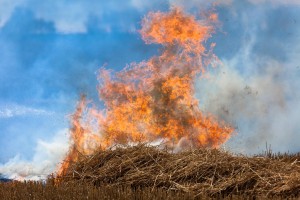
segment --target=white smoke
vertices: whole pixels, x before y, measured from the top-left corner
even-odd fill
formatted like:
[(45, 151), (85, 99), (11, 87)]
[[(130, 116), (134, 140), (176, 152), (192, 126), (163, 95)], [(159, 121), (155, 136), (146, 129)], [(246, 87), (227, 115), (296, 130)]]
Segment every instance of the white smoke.
[[(292, 37), (291, 41), (271, 34), (267, 31), (280, 32), (281, 37), (287, 37), (288, 33), (298, 35), (300, 30), (296, 24), (299, 16), (295, 14), (287, 14), (288, 10), (282, 13), (282, 18), (292, 20), (287, 22), (285, 28), (278, 30), (273, 28), (281, 27), (278, 21), (270, 11), (275, 12), (276, 8), (274, 9), (264, 5), (256, 5), (257, 10), (254, 11), (250, 10), (238, 13), (232, 13), (228, 18), (234, 21), (238, 15), (240, 22), (239, 27), (243, 36), (241, 41), (236, 42), (239, 46), (239, 50), (235, 54), (221, 59), (222, 64), (218, 67), (210, 70), (209, 77), (200, 79), (196, 82), (196, 96), (200, 102), (201, 109), (208, 113), (212, 113), (221, 120), (224, 120), (236, 127), (236, 134), (224, 146), (235, 152), (249, 154), (262, 153), (266, 148), (266, 144), (270, 145), (273, 152), (299, 152), (300, 128), (299, 120), (300, 106), (300, 68), (298, 56), (300, 51), (299, 37)], [(266, 1), (254, 1), (258, 3), (268, 2), (279, 5), (279, 1)], [(239, 10), (241, 5), (236, 5), (233, 1), (232, 10)], [(286, 4), (296, 4), (296, 1), (286, 1)], [(221, 38), (226, 40), (226, 34)], [(271, 48), (279, 48), (279, 51)], [(234, 46), (235, 42), (236, 41), (231, 41)]]
[(298, 0), (247, 0), (250, 2), (256, 4), (267, 3), (275, 5), (300, 5), (300, 1)]
[(237, 134), (226, 144), (231, 150), (241, 153), (261, 153), (265, 148), (266, 143), (270, 145), (273, 151), (288, 152), (295, 152), (300, 150), (298, 142), (300, 138), (299, 134), (300, 126), (299, 122), (300, 104), (300, 95), (296, 93), (299, 91), (300, 82), (295, 75), (296, 69), (292, 70), (292, 65), (269, 60), (265, 64), (264, 70), (258, 70), (258, 73), (251, 71), (241, 73), (240, 66), (236, 66), (234, 61), (228, 62), (224, 62), (224, 65), (213, 71), (211, 76), (207, 78), (199, 80), (196, 85), (197, 91), (197, 96), (200, 100), (202, 109), (217, 116), (220, 120), (224, 120), (236, 127)]
[[(247, 79), (240, 75), (238, 71), (228, 66), (224, 66), (207, 79), (199, 81), (197, 85), (197, 89), (199, 92), (197, 95), (201, 102), (202, 109), (207, 112), (212, 113), (220, 119), (235, 126), (239, 135), (237, 137), (243, 142), (242, 146), (235, 144), (234, 149), (245, 152), (251, 152), (261, 144), (254, 141), (257, 137), (261, 142), (266, 142), (270, 137), (269, 130), (271, 125), (268, 120), (269, 116), (273, 110), (277, 110), (284, 109), (284, 104), (282, 98), (282, 91), (278, 86), (279, 90), (273, 90), (277, 86), (272, 84), (274, 75), (272, 74), (268, 74), (263, 76), (253, 77)], [(249, 132), (253, 132), (248, 139)], [(270, 108), (270, 103), (272, 103), (272, 108)]]
[(35, 153), (31, 161), (21, 159), (20, 156), (16, 156), (3, 165), (0, 165), (0, 173), (7, 178), (11, 179), (20, 180), (35, 180), (46, 179), (49, 174), (55, 173), (55, 172), (65, 156), (68, 150), (68, 143), (67, 130), (62, 130), (57, 133), (52, 140), (48, 142), (41, 140), (39, 140), (35, 149)]
[(190, 1), (182, 0), (169, 0), (170, 4), (172, 5), (179, 6), (183, 8), (201, 7), (205, 6), (220, 5), (228, 5), (232, 4), (234, 0), (213, 0), (209, 1), (205, 0), (188, 0)]

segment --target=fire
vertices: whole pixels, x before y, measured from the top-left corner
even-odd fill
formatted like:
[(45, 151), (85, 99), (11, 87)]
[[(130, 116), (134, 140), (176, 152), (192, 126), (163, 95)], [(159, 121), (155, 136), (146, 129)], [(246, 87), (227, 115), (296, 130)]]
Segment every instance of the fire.
[[(194, 81), (201, 74), (205, 73), (205, 68), (214, 61), (215, 57), (210, 50), (206, 50), (204, 43), (214, 31), (213, 27), (206, 22), (197, 20), (192, 16), (184, 14), (179, 8), (173, 8), (169, 13), (158, 12), (151, 12), (143, 19), (141, 33), (143, 39), (147, 44), (154, 43), (162, 45), (161, 55), (152, 57), (150, 60), (139, 63), (134, 63), (114, 75), (107, 70), (101, 69), (99, 76), (100, 84), (98, 88), (99, 96), (107, 109), (101, 112), (95, 108), (87, 108), (85, 98), (82, 98), (72, 119), (71, 137), (73, 144), (67, 157), (61, 167), (58, 174), (62, 174), (64, 170), (68, 168), (69, 162), (77, 160), (79, 154), (90, 154), (100, 148), (105, 149), (116, 144), (128, 144), (142, 142), (164, 141), (167, 146), (211, 147), (215, 148), (226, 141), (234, 130), (230, 127), (218, 121), (210, 114), (203, 114), (199, 108), (199, 103), (194, 96)], [(211, 14), (212, 20), (217, 20), (217, 14)], [(97, 121), (96, 127), (91, 121)]]

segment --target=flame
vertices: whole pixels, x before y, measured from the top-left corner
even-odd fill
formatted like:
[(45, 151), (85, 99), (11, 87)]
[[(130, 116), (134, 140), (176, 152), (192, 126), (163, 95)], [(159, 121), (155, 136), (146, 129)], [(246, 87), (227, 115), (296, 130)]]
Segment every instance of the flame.
[(87, 102), (86, 101), (86, 97), (81, 95), (81, 99), (77, 106), (77, 108), (75, 112), (71, 117), (72, 127), (70, 131), (71, 135), (71, 139), (72, 143), (69, 150), (68, 154), (64, 160), (64, 161), (58, 171), (58, 174), (63, 174), (65, 170), (69, 168), (69, 165), (73, 162), (78, 160), (80, 154), (88, 155), (93, 153), (99, 143), (101, 142), (99, 136), (91, 132), (89, 128), (85, 128), (82, 124), (81, 119), (85, 110)]
[[(99, 96), (106, 108), (102, 113), (95, 108), (87, 108), (85, 98), (82, 98), (72, 119), (71, 137), (73, 144), (67, 157), (59, 170), (58, 174), (62, 174), (69, 166), (69, 162), (77, 160), (79, 154), (90, 154), (96, 149), (100, 148), (105, 149), (116, 144), (127, 144), (141, 142), (150, 142), (160, 140), (164, 140), (167, 146), (186, 144), (193, 147), (209, 147), (216, 148), (227, 140), (233, 131), (231, 127), (219, 122), (210, 114), (203, 114), (199, 108), (199, 103), (194, 96), (194, 82), (198, 75), (205, 73), (205, 67), (216, 59), (210, 50), (206, 50), (204, 43), (214, 31), (213, 27), (206, 22), (197, 20), (192, 16), (184, 14), (179, 8), (174, 8), (169, 12), (150, 12), (143, 20), (140, 32), (144, 41), (148, 44), (154, 43), (162, 45), (161, 55), (152, 57), (150, 60), (139, 63), (133, 63), (115, 75), (101, 68), (99, 75), (100, 84), (98, 88)], [(96, 119), (97, 123), (96, 129), (91, 127), (90, 118)], [(217, 14), (211, 14), (211, 21), (217, 20)], [(83, 118), (87, 119), (84, 123)]]

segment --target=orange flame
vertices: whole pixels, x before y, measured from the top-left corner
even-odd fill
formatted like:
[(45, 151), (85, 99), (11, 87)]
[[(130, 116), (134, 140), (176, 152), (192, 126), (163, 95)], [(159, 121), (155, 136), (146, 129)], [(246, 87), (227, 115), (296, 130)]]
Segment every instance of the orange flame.
[[(99, 77), (101, 84), (97, 90), (107, 109), (102, 114), (96, 109), (91, 107), (85, 115), (86, 102), (83, 97), (72, 119), (73, 126), (71, 133), (73, 144), (67, 157), (59, 170), (59, 174), (69, 167), (69, 161), (77, 161), (79, 153), (88, 155), (98, 148), (107, 148), (115, 144), (127, 144), (141, 142), (150, 142), (160, 140), (164, 140), (167, 146), (186, 145), (194, 147), (217, 147), (228, 139), (233, 131), (231, 127), (217, 121), (212, 115), (205, 116), (200, 110), (197, 99), (194, 98), (194, 81), (199, 73), (204, 73), (207, 63), (211, 63), (215, 57), (211, 52), (206, 50), (203, 44), (211, 35), (214, 30), (212, 26), (196, 20), (193, 16), (186, 15), (177, 7), (167, 13), (158, 12), (149, 14), (142, 20), (142, 28), (140, 32), (146, 43), (155, 43), (164, 46), (161, 56), (155, 56), (148, 61), (130, 65), (122, 71), (113, 75), (102, 68)], [(98, 123), (95, 130), (82, 121), (81, 116), (96, 119)], [(212, 14), (212, 20), (217, 20), (217, 14)]]

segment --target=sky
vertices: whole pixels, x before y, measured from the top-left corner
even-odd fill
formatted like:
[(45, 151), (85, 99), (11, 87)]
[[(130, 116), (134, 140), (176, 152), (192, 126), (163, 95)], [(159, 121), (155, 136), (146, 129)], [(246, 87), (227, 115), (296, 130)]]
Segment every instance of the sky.
[[(103, 66), (108, 69), (119, 71), (128, 64), (145, 60), (158, 53), (159, 45), (146, 45), (142, 40), (138, 31), (141, 27), (141, 19), (150, 11), (166, 11), (172, 6), (181, 6), (187, 13), (200, 15), (210, 10), (219, 14), (219, 24), (214, 35), (208, 42), (216, 42), (214, 52), (223, 64), (210, 70), (210, 77), (197, 80), (195, 84), (196, 92), (195, 96), (199, 99), (201, 110), (212, 114), (236, 127), (236, 133), (224, 147), (236, 152), (247, 153), (258, 153), (264, 150), (267, 142), (274, 151), (291, 152), (300, 151), (300, 124), (300, 63), (299, 59), (300, 47), (300, 0), (216, 0), (212, 1), (196, 0), (154, 0), (150, 1), (134, 0), (125, 1), (121, 0), (76, 0), (72, 1), (64, 0), (0, 0), (0, 173), (7, 174), (12, 177), (30, 173), (34, 177), (49, 173), (54, 168), (53, 160), (61, 160), (67, 150), (69, 118), (75, 107), (81, 93), (85, 93), (92, 101), (99, 102), (97, 94), (97, 71)], [(32, 166), (24, 169), (24, 165)]]

